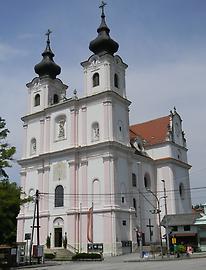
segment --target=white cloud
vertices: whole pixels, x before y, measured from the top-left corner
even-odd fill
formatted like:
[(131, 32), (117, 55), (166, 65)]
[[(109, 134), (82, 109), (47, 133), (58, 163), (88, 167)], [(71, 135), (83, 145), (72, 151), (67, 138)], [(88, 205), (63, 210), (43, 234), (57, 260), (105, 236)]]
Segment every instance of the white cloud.
[(27, 53), (25, 51), (18, 49), (17, 49), (14, 47), (8, 44), (2, 43), (0, 43), (0, 62), (8, 61), (8, 59), (10, 59), (16, 56), (25, 56)]

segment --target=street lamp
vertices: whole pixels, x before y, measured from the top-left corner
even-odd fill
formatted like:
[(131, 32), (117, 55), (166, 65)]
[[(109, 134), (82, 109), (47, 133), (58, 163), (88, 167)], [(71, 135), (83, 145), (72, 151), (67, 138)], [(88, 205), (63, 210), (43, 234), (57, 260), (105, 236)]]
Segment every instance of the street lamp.
[(169, 258), (170, 252), (170, 248), (169, 239), (168, 224), (167, 209), (167, 200), (166, 191), (165, 180), (161, 180), (163, 183), (164, 187), (164, 191), (165, 207), (165, 221), (166, 225), (165, 223), (166, 233), (166, 237), (167, 251), (167, 255)]
[(157, 196), (152, 190), (148, 189), (146, 190), (151, 193), (155, 198), (157, 202), (157, 207), (154, 211), (153, 213), (156, 214), (158, 214), (159, 230), (160, 246), (160, 250), (161, 256), (163, 259), (163, 252), (162, 237), (161, 228), (161, 224), (160, 211), (161, 213), (160, 206), (160, 199), (164, 197), (162, 197), (158, 198)]

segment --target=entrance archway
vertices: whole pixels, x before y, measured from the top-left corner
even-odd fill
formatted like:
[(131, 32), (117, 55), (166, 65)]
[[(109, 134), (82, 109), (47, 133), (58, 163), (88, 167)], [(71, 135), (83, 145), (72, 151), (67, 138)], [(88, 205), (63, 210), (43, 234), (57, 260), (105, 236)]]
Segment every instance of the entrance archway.
[(54, 246), (57, 247), (62, 247), (62, 228), (54, 228)]
[(61, 218), (59, 217), (55, 219), (53, 223), (54, 231), (54, 247), (62, 247), (63, 234), (64, 220)]

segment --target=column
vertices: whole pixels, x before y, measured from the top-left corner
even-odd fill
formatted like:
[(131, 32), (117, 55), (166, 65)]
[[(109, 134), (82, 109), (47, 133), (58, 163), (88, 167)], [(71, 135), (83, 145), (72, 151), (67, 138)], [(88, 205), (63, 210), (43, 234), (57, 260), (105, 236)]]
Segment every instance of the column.
[[(44, 169), (42, 168), (40, 168), (36, 171), (38, 171), (38, 189), (41, 194), (43, 191), (43, 175)], [(39, 202), (39, 209), (41, 213), (43, 210), (43, 204), (42, 195)]]
[(24, 135), (22, 136), (24, 136), (23, 151), (23, 158), (26, 158), (28, 153), (27, 152), (27, 146), (30, 145), (30, 142), (28, 142), (27, 135), (28, 128), (28, 124), (25, 123), (23, 126), (24, 130)]
[(107, 194), (104, 198), (105, 202), (105, 206), (110, 206), (112, 201), (111, 197), (110, 193), (111, 195), (111, 178), (110, 161), (111, 157), (109, 156), (105, 156), (107, 157), (103, 157), (104, 171), (104, 186), (105, 194)]
[[(81, 160), (80, 167), (81, 165), (81, 177), (82, 175), (81, 184), (81, 193), (84, 194), (88, 194), (88, 181), (87, 177), (88, 161), (86, 160)], [(88, 195), (82, 195), (81, 199), (82, 205), (83, 207), (88, 208)]]
[(39, 153), (42, 154), (44, 153), (44, 119), (40, 119), (40, 146)]
[(76, 192), (76, 165), (74, 160), (72, 161), (67, 162), (69, 163), (69, 171), (70, 187), (70, 192), (72, 195), (70, 197), (70, 209), (73, 210), (76, 208), (76, 194), (75, 196)]
[(87, 145), (87, 108), (84, 104), (84, 107), (83, 105), (81, 109), (82, 111), (82, 124), (81, 137), (82, 145)]
[(78, 142), (78, 110), (74, 107), (70, 109), (71, 117), (71, 127), (70, 131), (71, 145), (73, 146), (77, 146)]
[(43, 183), (43, 193), (46, 193), (44, 196), (43, 194), (43, 205), (42, 207), (44, 212), (49, 212), (49, 194), (48, 195), (47, 193), (49, 193), (49, 181), (50, 166), (45, 166), (44, 168)]
[(112, 116), (113, 118), (112, 111), (112, 101), (108, 100), (107, 100), (103, 102), (104, 108), (104, 140), (113, 140), (113, 121)]
[(51, 117), (50, 116), (46, 116), (46, 123), (45, 138), (45, 151), (48, 152), (50, 151), (50, 127), (51, 129), (50, 124)]

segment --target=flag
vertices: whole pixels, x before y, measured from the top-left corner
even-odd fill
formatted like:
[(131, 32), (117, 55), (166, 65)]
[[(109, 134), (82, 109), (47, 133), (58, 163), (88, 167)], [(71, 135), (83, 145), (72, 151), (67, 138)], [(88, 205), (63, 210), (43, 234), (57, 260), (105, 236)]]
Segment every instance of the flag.
[(90, 207), (87, 215), (87, 238), (89, 242), (93, 243), (93, 203), (91, 209)]

